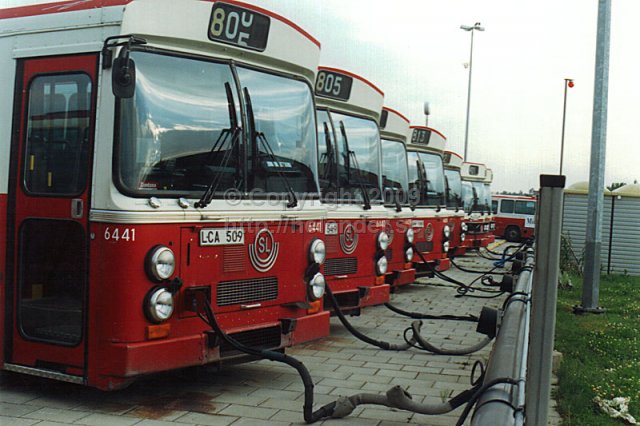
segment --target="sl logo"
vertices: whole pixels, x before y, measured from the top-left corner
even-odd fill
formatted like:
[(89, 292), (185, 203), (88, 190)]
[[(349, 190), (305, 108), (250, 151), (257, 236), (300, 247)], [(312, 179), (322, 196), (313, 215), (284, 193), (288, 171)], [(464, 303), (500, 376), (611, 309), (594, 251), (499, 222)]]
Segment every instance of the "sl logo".
[(279, 243), (275, 242), (274, 237), (268, 229), (261, 229), (256, 235), (253, 244), (249, 244), (249, 256), (253, 267), (260, 272), (268, 272), (273, 266), (277, 258), (279, 249)]
[(425, 228), (425, 230), (424, 232), (426, 241), (428, 242), (432, 241), (434, 233), (433, 227), (432, 223), (428, 223)]
[(344, 253), (348, 255), (353, 253), (357, 247), (358, 241), (358, 236), (353, 225), (351, 224), (347, 224), (344, 229), (340, 237), (340, 244), (342, 249)]

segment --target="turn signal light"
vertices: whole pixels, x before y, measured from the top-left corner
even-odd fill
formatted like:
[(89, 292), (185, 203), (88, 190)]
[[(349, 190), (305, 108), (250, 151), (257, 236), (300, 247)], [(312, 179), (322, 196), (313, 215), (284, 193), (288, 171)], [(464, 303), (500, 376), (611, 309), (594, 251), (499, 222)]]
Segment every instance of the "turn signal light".
[(310, 307), (310, 308), (307, 309), (307, 314), (314, 314), (320, 312), (322, 309), (322, 305), (323, 299), (320, 299), (309, 303)]
[(164, 323), (166, 324), (152, 325), (147, 326), (147, 339), (150, 340), (163, 338), (169, 336), (170, 331), (171, 327), (169, 323)]
[(383, 275), (381, 276), (376, 276), (375, 280), (375, 284), (378, 285), (386, 284), (385, 283), (385, 276)]

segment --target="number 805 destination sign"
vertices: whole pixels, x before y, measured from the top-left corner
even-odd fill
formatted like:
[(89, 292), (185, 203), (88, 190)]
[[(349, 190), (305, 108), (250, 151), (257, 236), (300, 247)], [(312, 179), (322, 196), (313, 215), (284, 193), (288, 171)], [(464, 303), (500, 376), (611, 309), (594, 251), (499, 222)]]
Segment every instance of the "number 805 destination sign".
[(217, 3), (213, 5), (208, 35), (210, 40), (260, 51), (264, 51), (266, 47), (270, 28), (270, 18), (260, 13), (229, 4), (221, 3)]
[(349, 100), (353, 81), (351, 76), (325, 70), (321, 70), (317, 73), (315, 91), (316, 95), (326, 97), (347, 101)]

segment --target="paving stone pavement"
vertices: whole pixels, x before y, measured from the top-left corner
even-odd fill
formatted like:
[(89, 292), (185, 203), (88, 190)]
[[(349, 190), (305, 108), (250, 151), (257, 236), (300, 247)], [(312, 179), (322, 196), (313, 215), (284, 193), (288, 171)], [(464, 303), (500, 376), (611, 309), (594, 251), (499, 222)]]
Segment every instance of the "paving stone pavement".
[[(302, 425), (303, 386), (295, 370), (288, 366), (268, 361), (259, 361), (227, 367), (217, 372), (200, 369), (167, 373), (139, 380), (124, 391), (104, 392), (75, 385), (4, 372), (0, 373), (0, 426), (41, 426), (67, 424), (103, 426), (120, 425), (153, 426), (174, 426), (187, 424), (210, 425)], [(435, 355), (413, 349), (404, 352), (384, 351), (357, 340), (344, 329), (336, 317), (331, 319), (331, 337), (294, 347), (287, 352), (305, 363), (315, 381), (315, 407), (333, 401), (340, 396), (348, 396), (358, 393), (383, 393), (394, 385), (400, 385), (413, 395), (415, 401), (439, 402), (469, 387), (471, 370), (475, 360), (488, 361), (491, 345), (472, 355), (456, 357)], [(435, 314), (478, 315), (483, 305), (499, 307), (503, 299), (456, 298), (456, 288), (437, 279), (423, 279), (392, 294), (392, 303), (407, 310)], [(422, 415), (380, 406), (358, 406), (349, 417), (319, 422), (328, 425), (365, 425), (388, 426), (401, 424), (454, 425), (461, 413), (462, 407), (448, 414), (433, 416)], [(363, 315), (349, 318), (356, 328), (369, 336), (395, 343), (403, 343), (403, 333), (412, 320), (396, 315), (383, 306), (367, 308)], [(484, 337), (475, 332), (475, 323), (452, 321), (424, 321), (421, 333), (437, 346), (451, 347), (472, 345)], [(467, 255), (459, 261), (465, 265), (480, 268), (490, 265), (488, 261), (474, 255)], [(452, 268), (446, 275), (465, 282), (471, 281), (474, 275)], [(553, 400), (549, 424), (560, 424)]]

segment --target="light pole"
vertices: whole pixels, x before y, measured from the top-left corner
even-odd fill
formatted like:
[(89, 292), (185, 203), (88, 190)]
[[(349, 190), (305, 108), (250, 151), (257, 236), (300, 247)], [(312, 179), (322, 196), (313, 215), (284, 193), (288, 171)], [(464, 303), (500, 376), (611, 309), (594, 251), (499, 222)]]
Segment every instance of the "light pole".
[(566, 109), (567, 103), (567, 89), (574, 87), (573, 79), (565, 78), (564, 81), (564, 100), (563, 113), (562, 124), (561, 143), (560, 162), (560, 166), (559, 175), (562, 175), (563, 163), (564, 142), (565, 130)]
[(465, 31), (471, 32), (471, 43), (470, 52), (469, 67), (468, 90), (467, 102), (466, 121), (465, 132), (464, 155), (465, 161), (468, 161), (467, 153), (468, 147), (469, 120), (470, 112), (471, 85), (472, 77), (473, 44), (474, 30), (480, 31), (484, 31), (486, 29), (481, 26), (480, 22), (476, 22), (473, 26), (461, 25), (460, 28)]

